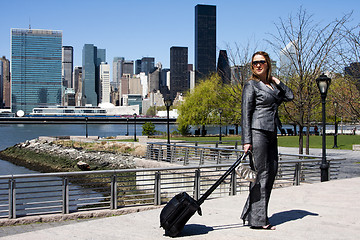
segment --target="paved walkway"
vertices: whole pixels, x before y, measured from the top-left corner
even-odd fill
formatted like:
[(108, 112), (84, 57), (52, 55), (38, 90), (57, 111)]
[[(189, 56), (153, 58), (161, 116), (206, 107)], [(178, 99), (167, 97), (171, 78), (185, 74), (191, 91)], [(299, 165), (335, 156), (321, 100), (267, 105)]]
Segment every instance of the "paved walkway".
[[(275, 239), (279, 240), (300, 239), (359, 239), (360, 227), (360, 178), (351, 178), (331, 181), (322, 183), (308, 184), (274, 190), (270, 201), (269, 212), (270, 220), (278, 229), (274, 231), (262, 230), (253, 230), (246, 226), (243, 226), (239, 218), (241, 210), (246, 198), (246, 194), (205, 201), (202, 207), (203, 216), (194, 215), (185, 227), (179, 239), (196, 239), (217, 240), (224, 239), (228, 240), (237, 239)], [(1, 239), (36, 239), (40, 240), (73, 239), (96, 239), (149, 240), (170, 239), (159, 226), (159, 216), (161, 209), (157, 209), (125, 215), (89, 220), (34, 224), (20, 226), (0, 227)]]

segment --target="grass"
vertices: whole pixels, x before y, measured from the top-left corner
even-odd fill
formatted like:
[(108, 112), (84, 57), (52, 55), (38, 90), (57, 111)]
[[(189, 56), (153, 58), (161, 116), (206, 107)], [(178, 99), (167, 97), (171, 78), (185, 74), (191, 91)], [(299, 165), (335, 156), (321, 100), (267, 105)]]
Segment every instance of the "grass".
[[(337, 140), (338, 149), (352, 150), (352, 145), (356, 144), (360, 144), (360, 135), (338, 135)], [(299, 147), (299, 136), (278, 136), (278, 145), (282, 147)], [(172, 137), (171, 140), (197, 141), (218, 141), (220, 137)], [(322, 136), (310, 136), (310, 148), (322, 148)], [(326, 136), (326, 147), (329, 149), (333, 147), (334, 143), (334, 136)], [(226, 136), (221, 138), (223, 141), (232, 140), (241, 140), (241, 137), (237, 136)], [(306, 143), (306, 137), (303, 138), (304, 144), (304, 148)]]

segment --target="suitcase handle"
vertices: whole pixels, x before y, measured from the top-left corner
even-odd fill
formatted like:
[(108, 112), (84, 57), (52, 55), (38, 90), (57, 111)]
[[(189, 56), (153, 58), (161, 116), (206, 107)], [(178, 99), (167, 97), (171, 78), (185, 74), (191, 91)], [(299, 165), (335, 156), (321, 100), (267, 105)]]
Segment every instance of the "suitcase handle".
[(205, 192), (197, 202), (200, 206), (214, 190), (227, 178), (246, 157), (247, 156), (250, 154), (250, 151), (248, 151), (242, 155), (218, 180)]

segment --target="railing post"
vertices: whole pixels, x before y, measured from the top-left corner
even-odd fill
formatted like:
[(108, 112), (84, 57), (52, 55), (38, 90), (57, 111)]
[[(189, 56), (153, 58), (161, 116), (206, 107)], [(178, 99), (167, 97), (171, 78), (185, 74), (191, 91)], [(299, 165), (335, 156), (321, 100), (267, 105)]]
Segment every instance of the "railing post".
[(117, 201), (118, 203), (117, 198), (118, 194), (117, 193), (117, 177), (116, 175), (112, 175), (111, 178), (111, 194), (110, 209), (114, 210), (117, 209), (118, 205), (117, 207)]
[(195, 157), (198, 157), (198, 151), (197, 146), (198, 148), (198, 142), (195, 142)]
[(161, 174), (158, 170), (156, 173), (155, 171), (155, 175), (154, 192), (154, 204), (157, 205), (161, 205)]
[(163, 146), (160, 146), (159, 149), (158, 157), (157, 161), (163, 161)]
[(151, 152), (152, 148), (152, 144), (148, 144), (147, 146), (146, 157), (147, 159), (151, 159), (151, 154), (152, 150)]
[(238, 141), (235, 141), (235, 147), (233, 148), (238, 149)]
[(301, 167), (301, 163), (297, 162), (299, 163), (296, 163), (295, 168), (295, 172), (294, 176), (295, 180), (295, 185), (300, 185), (300, 179)]
[(69, 185), (68, 178), (64, 177), (66, 178), (63, 178), (63, 183), (62, 198), (63, 202), (62, 211), (63, 214), (69, 214)]
[(221, 162), (221, 156), (220, 151), (217, 151), (217, 164), (220, 164)]
[(184, 161), (184, 165), (188, 165), (188, 160), (189, 162), (188, 156), (189, 158), (188, 154), (189, 156), (189, 152), (188, 148), (185, 148), (185, 154)]
[(236, 195), (237, 193), (237, 176), (235, 172), (235, 171), (236, 170), (232, 171), (230, 177), (231, 177), (230, 182), (230, 195)]
[(10, 180), (9, 178), (9, 214), (8, 218), (16, 218), (16, 183), (15, 179), (11, 178)]
[(171, 150), (171, 157), (170, 162), (173, 163), (174, 161), (175, 158), (176, 160), (176, 147), (174, 142), (173, 148)]
[(167, 144), (166, 155), (166, 160), (167, 162), (171, 162), (171, 150), (172, 152), (171, 148), (171, 144), (169, 144), (168, 146)]
[(197, 200), (200, 198), (200, 169), (196, 169), (195, 172), (194, 187), (194, 199)]
[(200, 165), (203, 165), (204, 163), (204, 156), (203, 149), (201, 149), (200, 152)]

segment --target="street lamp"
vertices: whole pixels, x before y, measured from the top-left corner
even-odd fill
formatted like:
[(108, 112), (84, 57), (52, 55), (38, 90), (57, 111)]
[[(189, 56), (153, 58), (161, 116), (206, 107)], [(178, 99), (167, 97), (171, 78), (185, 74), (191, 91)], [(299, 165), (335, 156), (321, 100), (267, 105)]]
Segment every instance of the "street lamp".
[(219, 109), (220, 119), (219, 134), (219, 142), (221, 145), (222, 139), (222, 124), (221, 119), (222, 121), (222, 111), (223, 113), (222, 109)]
[(320, 167), (321, 171), (321, 182), (330, 180), (329, 179), (329, 164), (326, 160), (326, 135), (325, 126), (326, 128), (325, 108), (326, 98), (328, 89), (331, 82), (331, 79), (326, 76), (327, 75), (321, 74), (316, 80), (316, 82), (320, 92), (322, 101), (322, 162)]
[(334, 138), (334, 144), (333, 148), (338, 148), (337, 143), (338, 126), (337, 121), (337, 107), (338, 103), (335, 101), (333, 102), (334, 108), (334, 116), (335, 120), (334, 123), (335, 127)]
[(128, 127), (129, 122), (129, 118), (127, 116), (126, 120), (127, 128), (126, 136), (130, 135), (129, 134), (129, 125)]
[(136, 118), (137, 114), (135, 113), (133, 114), (134, 118), (134, 142), (136, 142), (137, 141), (136, 136)]
[(166, 107), (167, 113), (167, 144), (170, 144), (170, 139), (169, 124), (169, 113), (170, 107), (172, 104), (172, 100), (170, 98), (166, 98), (164, 102)]
[(86, 138), (88, 138), (88, 117), (85, 117), (86, 129)]

